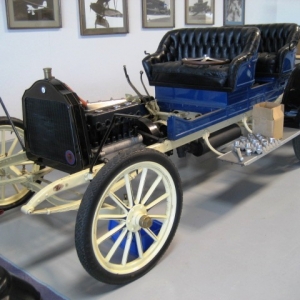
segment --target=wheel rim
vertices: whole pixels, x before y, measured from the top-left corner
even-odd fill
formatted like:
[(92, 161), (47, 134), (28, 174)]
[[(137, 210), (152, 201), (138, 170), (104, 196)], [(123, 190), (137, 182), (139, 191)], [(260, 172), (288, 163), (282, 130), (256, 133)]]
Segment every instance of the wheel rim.
[(175, 217), (177, 204), (176, 188), (173, 179), (167, 170), (159, 164), (149, 161), (145, 161), (131, 165), (117, 174), (107, 187), (100, 198), (93, 218), (92, 227), (92, 242), (93, 248), (96, 258), (103, 268), (111, 273), (118, 274), (128, 274), (135, 270), (137, 271), (147, 265), (158, 253), (163, 247), (172, 229)]
[[(0, 128), (0, 138), (1, 140), (0, 159), (19, 153), (23, 151), (20, 146), (18, 139), (10, 125), (2, 125)], [(0, 186), (0, 207), (4, 207), (9, 206), (21, 200), (30, 191), (22, 185), (18, 183), (14, 184), (9, 184)], [(18, 177), (12, 173), (16, 173), (20, 176), (30, 172), (36, 171), (40, 168), (36, 164), (25, 162), (19, 165), (15, 165), (0, 169), (0, 179), (1, 181)], [(24, 131), (20, 128), (16, 128), (22, 140), (24, 136)]]

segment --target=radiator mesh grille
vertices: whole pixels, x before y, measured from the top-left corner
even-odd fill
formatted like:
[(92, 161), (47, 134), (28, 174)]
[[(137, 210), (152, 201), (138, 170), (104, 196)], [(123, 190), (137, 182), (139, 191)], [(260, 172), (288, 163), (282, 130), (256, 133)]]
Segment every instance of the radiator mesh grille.
[(27, 140), (30, 152), (38, 157), (50, 159), (67, 165), (66, 154), (68, 150), (75, 154), (76, 150), (74, 145), (70, 115), (66, 104), (49, 100), (43, 100), (31, 98), (26, 98), (25, 102), (27, 126)]

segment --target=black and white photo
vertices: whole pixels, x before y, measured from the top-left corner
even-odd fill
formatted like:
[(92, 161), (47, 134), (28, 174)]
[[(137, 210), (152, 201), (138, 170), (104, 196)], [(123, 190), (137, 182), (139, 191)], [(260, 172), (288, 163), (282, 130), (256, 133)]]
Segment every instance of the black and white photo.
[(13, 29), (43, 28), (57, 28), (61, 27), (61, 19), (60, 4), (60, 0), (10, 0), (6, 0), (7, 22), (8, 28)]
[(215, 5), (214, 0), (185, 0), (185, 24), (190, 25), (213, 25), (214, 23), (214, 10)]
[(89, 0), (79, 0), (80, 25), (81, 35), (94, 35), (109, 34), (124, 33), (128, 33), (128, 21), (127, 4), (127, 0), (95, 0), (92, 2)]
[(144, 28), (171, 28), (175, 26), (175, 17), (174, 19), (175, 11), (175, 5), (174, 0), (167, 0), (163, 1), (159, 0), (142, 0), (142, 24)]
[(224, 25), (244, 25), (245, 21), (245, 0), (224, 0)]

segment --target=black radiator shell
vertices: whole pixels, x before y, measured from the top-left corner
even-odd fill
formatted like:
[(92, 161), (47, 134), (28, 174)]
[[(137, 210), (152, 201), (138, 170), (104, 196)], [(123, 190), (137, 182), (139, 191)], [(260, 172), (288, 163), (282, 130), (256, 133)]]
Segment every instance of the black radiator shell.
[(23, 112), (23, 117), (25, 129), (25, 143), (27, 158), (39, 164), (49, 166), (68, 173), (74, 173), (83, 170), (90, 164), (91, 150), (89, 144), (84, 112), (78, 96), (73, 92), (64, 84), (55, 78), (36, 81), (24, 94), (22, 98)]

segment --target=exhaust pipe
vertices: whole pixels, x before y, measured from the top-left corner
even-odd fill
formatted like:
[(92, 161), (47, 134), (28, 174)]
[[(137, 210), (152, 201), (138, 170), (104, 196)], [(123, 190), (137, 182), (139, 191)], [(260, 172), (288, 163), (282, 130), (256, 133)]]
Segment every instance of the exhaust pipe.
[[(209, 141), (212, 147), (217, 148), (234, 140), (238, 138), (242, 135), (241, 128), (236, 124), (232, 124), (213, 133), (209, 135)], [(190, 143), (189, 146), (188, 152), (198, 157), (210, 151), (210, 150), (203, 138), (201, 138), (197, 140)]]

